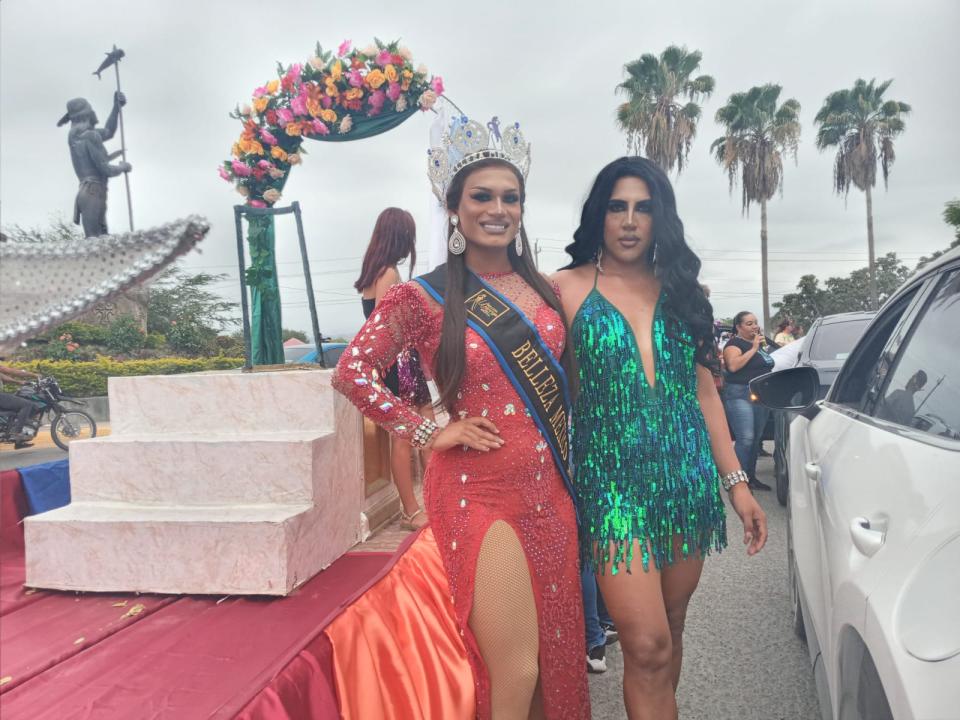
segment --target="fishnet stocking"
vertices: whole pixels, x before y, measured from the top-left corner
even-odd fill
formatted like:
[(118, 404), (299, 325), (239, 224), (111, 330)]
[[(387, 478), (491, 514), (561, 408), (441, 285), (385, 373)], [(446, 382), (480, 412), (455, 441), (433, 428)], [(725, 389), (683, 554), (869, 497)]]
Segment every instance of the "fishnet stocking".
[(515, 531), (505, 521), (497, 520), (490, 527), (482, 542), (477, 560), (473, 602), (469, 622), (490, 678), (492, 716), (494, 720), (525, 720), (529, 717), (538, 683), (539, 634), (537, 612), (527, 560)]

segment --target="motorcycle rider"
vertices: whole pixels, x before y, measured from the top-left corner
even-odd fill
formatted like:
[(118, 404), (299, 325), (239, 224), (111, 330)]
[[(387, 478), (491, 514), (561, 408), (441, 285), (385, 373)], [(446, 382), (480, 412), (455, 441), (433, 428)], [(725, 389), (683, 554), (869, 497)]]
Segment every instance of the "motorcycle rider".
[(10, 383), (19, 384), (25, 380), (39, 379), (39, 375), (34, 373), (0, 364), (0, 410), (16, 411), (17, 415), (13, 419), (10, 427), (11, 431), (11, 436), (17, 448), (25, 446), (33, 436), (23, 433), (23, 426), (37, 406), (28, 400), (4, 391), (3, 383)]

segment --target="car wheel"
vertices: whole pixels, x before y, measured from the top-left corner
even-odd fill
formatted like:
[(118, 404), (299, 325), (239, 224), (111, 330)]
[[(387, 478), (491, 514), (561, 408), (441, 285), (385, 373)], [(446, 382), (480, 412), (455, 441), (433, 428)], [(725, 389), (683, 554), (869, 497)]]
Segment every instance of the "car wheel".
[(787, 550), (788, 572), (788, 582), (791, 599), (792, 622), (794, 632), (799, 639), (806, 642), (806, 635), (801, 603), (797, 569), (793, 549), (792, 533), (789, 523), (789, 510), (788, 512)]

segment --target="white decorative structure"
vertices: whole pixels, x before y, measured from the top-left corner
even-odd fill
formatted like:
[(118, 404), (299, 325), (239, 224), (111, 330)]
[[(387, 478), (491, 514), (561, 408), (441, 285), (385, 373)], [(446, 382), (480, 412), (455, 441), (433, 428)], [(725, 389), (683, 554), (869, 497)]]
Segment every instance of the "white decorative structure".
[(319, 369), (251, 373), (223, 372), (172, 376), (118, 377), (109, 379), (111, 435), (70, 444), (71, 504), (25, 520), (26, 586), (67, 590), (286, 595), (359, 542), (364, 499), (361, 415), (329, 385), (332, 371)]

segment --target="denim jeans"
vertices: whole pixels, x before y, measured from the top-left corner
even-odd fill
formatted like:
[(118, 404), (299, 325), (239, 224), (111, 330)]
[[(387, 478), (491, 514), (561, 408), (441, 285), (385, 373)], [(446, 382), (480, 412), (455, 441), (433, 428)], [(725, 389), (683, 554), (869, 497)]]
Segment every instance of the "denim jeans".
[(735, 453), (742, 468), (751, 479), (755, 478), (757, 460), (763, 431), (769, 412), (765, 407), (750, 400), (750, 391), (748, 385), (727, 382), (723, 390), (723, 402), (728, 422), (735, 436)]
[(586, 646), (588, 651), (605, 643), (606, 638), (605, 633), (600, 623), (612, 625), (612, 621), (607, 611), (593, 571), (589, 567), (584, 567), (581, 572), (581, 578), (584, 612)]

